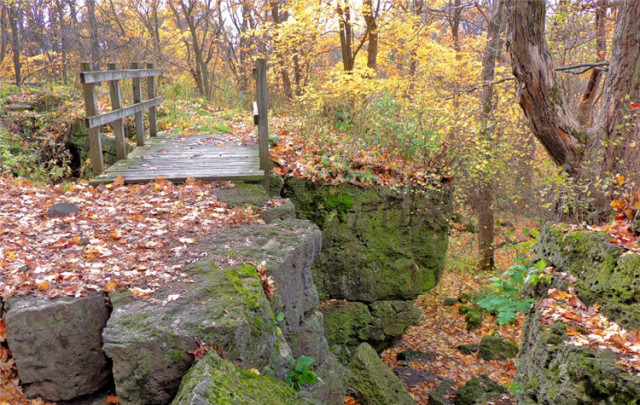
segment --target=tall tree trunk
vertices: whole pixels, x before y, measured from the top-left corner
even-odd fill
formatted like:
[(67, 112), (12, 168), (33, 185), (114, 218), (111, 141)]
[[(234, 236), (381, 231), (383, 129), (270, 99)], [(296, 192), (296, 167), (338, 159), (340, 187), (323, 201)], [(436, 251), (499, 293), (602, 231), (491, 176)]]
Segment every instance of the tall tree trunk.
[[(461, 47), (459, 31), (462, 11), (462, 0), (454, 0), (453, 12), (449, 20), (455, 54), (456, 62), (458, 65), (460, 62), (462, 57), (461, 52)], [(453, 84), (453, 99), (452, 101), (453, 111), (458, 111), (460, 103), (459, 96), (460, 91), (459, 87), (460, 80), (456, 80)], [(455, 125), (451, 127), (451, 137), (453, 142), (455, 143), (458, 136), (456, 127)], [(460, 69), (456, 69), (459, 77), (461, 74)]]
[[(598, 130), (604, 142), (605, 154), (601, 172), (613, 174), (618, 172), (630, 174), (636, 182), (640, 181), (640, 151), (638, 146), (629, 146), (638, 139), (638, 129), (637, 114), (630, 111), (631, 103), (640, 103), (640, 1), (624, 1), (619, 5), (618, 16), (611, 51), (611, 62), (607, 76), (604, 83), (602, 102), (599, 112), (597, 124)], [(632, 125), (635, 118), (635, 125)]]
[(18, 28), (18, 22), (20, 10), (20, 3), (17, 1), (9, 5), (9, 10), (8, 15), (9, 23), (12, 33), (12, 49), (14, 70), (15, 82), (19, 87), (22, 83), (20, 55), (21, 53), (21, 46)]
[[(487, 40), (484, 51), (481, 77), (483, 84), (481, 95), (481, 122), (482, 130), (481, 135), (486, 143), (490, 144), (494, 143), (494, 132), (493, 113), (494, 107), (493, 100), (494, 94), (492, 82), (494, 81), (497, 55), (502, 45), (502, 41), (500, 35), (504, 26), (504, 0), (498, 0), (488, 25), (487, 34)], [(479, 241), (481, 257), (480, 269), (489, 270), (495, 268), (494, 251), (494, 240), (495, 226), (493, 206), (493, 180), (489, 175), (480, 181), (478, 206), (479, 224)]]
[[(288, 72), (287, 65), (285, 58), (281, 51), (279, 50), (280, 42), (277, 31), (276, 30), (275, 39), (275, 55), (278, 61), (279, 66), (282, 80), (284, 95), (289, 99), (293, 99), (293, 92), (291, 83)], [(280, 27), (281, 21), (278, 0), (271, 0), (270, 4), (272, 16), (276, 29)]]
[(338, 4), (336, 9), (339, 19), (339, 32), (342, 55), (343, 67), (344, 71), (351, 72), (354, 67), (354, 57), (352, 49), (353, 34), (352, 33), (352, 25), (350, 17), (350, 8), (348, 3), (342, 4), (343, 0), (338, 0)]
[[(597, 94), (597, 89), (601, 81), (603, 73), (601, 70), (593, 69), (579, 105), (578, 116), (577, 118), (580, 125), (585, 127), (590, 126), (593, 121), (593, 110), (594, 104)], [(596, 62), (605, 60), (606, 50), (606, 29), (605, 24), (606, 12), (608, 5), (607, 0), (599, 0), (596, 6), (595, 23), (596, 47)]]
[(0, 7), (0, 64), (4, 59), (7, 52), (8, 39), (7, 14), (8, 6), (3, 3)]
[[(375, 71), (377, 66), (378, 46), (378, 38), (379, 38), (377, 22), (376, 23), (377, 12), (374, 8), (371, 0), (364, 0), (364, 17), (369, 37), (367, 51), (367, 66)], [(381, 2), (378, 0), (378, 8)]]
[[(637, 115), (630, 112), (632, 103), (637, 103), (640, 96), (640, 1), (624, 1), (619, 3), (618, 14), (612, 46), (609, 71), (604, 80), (602, 102), (597, 113), (598, 118), (593, 128), (584, 128), (571, 113), (556, 78), (551, 58), (545, 38), (545, 2), (540, 0), (508, 0), (509, 30), (508, 39), (513, 71), (516, 81), (516, 95), (533, 133), (554, 161), (576, 179), (593, 180), (607, 180), (607, 176), (617, 172), (625, 173), (638, 179), (640, 161), (639, 148), (631, 145), (637, 135), (637, 125), (631, 125)], [(606, 199), (597, 192), (593, 202), (597, 217), (606, 212)]]
[(59, 26), (60, 45), (61, 59), (61, 74), (63, 78), (63, 81), (66, 85), (68, 81), (67, 72), (67, 56), (69, 49), (69, 44), (68, 46), (69, 38), (68, 27), (65, 21), (64, 3), (60, 0), (56, 0), (55, 4), (58, 16)]
[(545, 2), (540, 0), (508, 0), (509, 29), (508, 42), (511, 56), (513, 73), (516, 78), (516, 96), (534, 134), (547, 151), (556, 164), (566, 169), (571, 175), (576, 175), (579, 167), (584, 149), (584, 134), (580, 129), (577, 120), (571, 115), (563, 96), (562, 89), (557, 80), (545, 37)]
[(100, 55), (97, 24), (95, 9), (95, 0), (87, 0), (88, 18), (89, 27), (90, 33), (90, 53), (91, 61), (95, 69), (98, 65)]

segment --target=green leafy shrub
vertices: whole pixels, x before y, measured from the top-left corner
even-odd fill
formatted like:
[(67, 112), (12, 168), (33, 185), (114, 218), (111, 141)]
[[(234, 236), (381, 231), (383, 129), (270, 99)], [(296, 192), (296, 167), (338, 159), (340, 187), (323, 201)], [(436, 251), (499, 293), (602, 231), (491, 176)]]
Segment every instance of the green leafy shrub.
[(315, 384), (317, 381), (317, 375), (308, 368), (316, 361), (313, 358), (303, 355), (298, 358), (296, 362), (292, 362), (293, 369), (286, 374), (285, 381), (286, 383), (297, 391), (299, 391), (304, 384)]
[(507, 324), (515, 321), (517, 313), (521, 311), (528, 311), (535, 304), (535, 299), (521, 299), (521, 291), (523, 284), (530, 283), (535, 286), (542, 279), (548, 277), (543, 271), (546, 267), (545, 261), (540, 261), (532, 265), (530, 261), (526, 259), (520, 259), (521, 263), (512, 266), (499, 277), (495, 277), (491, 278), (492, 284), (491, 290), (481, 299), (476, 302), (478, 306), (486, 310), (497, 314), (497, 319), (499, 324)]

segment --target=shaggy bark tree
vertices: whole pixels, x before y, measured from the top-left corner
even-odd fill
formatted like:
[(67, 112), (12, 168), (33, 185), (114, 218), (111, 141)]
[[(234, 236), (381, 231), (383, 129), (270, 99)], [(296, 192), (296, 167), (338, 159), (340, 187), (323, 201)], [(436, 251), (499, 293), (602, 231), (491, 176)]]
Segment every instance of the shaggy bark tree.
[[(508, 0), (507, 9), (508, 31), (508, 45), (511, 57), (513, 73), (516, 78), (516, 92), (519, 103), (529, 123), (531, 130), (557, 165), (563, 168), (576, 180), (589, 181), (594, 184), (617, 173), (624, 173), (638, 181), (640, 162), (638, 139), (638, 115), (636, 110), (640, 95), (640, 1), (619, 1), (616, 26), (612, 43), (610, 65), (604, 81), (601, 100), (598, 110), (594, 109), (594, 124), (589, 127), (585, 118), (580, 122), (569, 107), (556, 76), (553, 63), (545, 37), (545, 20), (546, 4), (544, 0)], [(605, 210), (606, 200), (601, 196), (594, 200), (593, 207), (601, 213)]]

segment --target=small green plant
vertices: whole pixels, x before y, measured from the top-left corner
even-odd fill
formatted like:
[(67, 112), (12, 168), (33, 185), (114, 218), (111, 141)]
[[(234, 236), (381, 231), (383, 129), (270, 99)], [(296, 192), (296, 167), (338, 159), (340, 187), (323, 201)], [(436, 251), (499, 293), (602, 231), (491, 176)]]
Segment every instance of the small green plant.
[(520, 258), (521, 263), (512, 266), (499, 277), (491, 277), (492, 285), (491, 291), (483, 298), (475, 302), (478, 306), (491, 312), (497, 312), (497, 320), (499, 324), (505, 324), (514, 322), (516, 318), (517, 313), (521, 311), (527, 311), (535, 304), (535, 299), (521, 299), (521, 288), (526, 282), (536, 286), (541, 280), (550, 277), (543, 272), (547, 265), (544, 261), (540, 261), (532, 265), (528, 259)]
[(280, 322), (284, 321), (285, 317), (285, 314), (283, 312), (279, 312), (275, 317), (276, 322)]
[(290, 386), (298, 392), (303, 384), (315, 384), (317, 381), (317, 374), (308, 369), (315, 361), (313, 358), (303, 355), (294, 362), (292, 359), (292, 365), (294, 368), (286, 373), (285, 382)]

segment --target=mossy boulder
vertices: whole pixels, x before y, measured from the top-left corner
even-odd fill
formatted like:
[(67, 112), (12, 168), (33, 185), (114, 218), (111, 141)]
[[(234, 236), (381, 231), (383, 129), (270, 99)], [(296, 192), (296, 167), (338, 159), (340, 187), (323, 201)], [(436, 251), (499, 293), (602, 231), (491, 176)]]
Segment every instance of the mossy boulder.
[(295, 358), (305, 355), (315, 359), (314, 368), (320, 379), (317, 384), (304, 388), (300, 394), (313, 401), (324, 403), (335, 403), (343, 400), (346, 387), (345, 371), (330, 352), (325, 335), (323, 315), (318, 309), (318, 294), (312, 278), (311, 267), (321, 248), (321, 234), (317, 226), (307, 221), (297, 219), (277, 220), (268, 225), (249, 225), (233, 229), (220, 229), (204, 242), (209, 248), (210, 255), (219, 262), (233, 263), (238, 261), (265, 262), (268, 275), (272, 277), (276, 291), (270, 302), (275, 315), (282, 314), (277, 323), (289, 345)]
[(331, 351), (344, 363), (348, 362), (355, 349), (363, 342), (368, 343), (378, 350), (384, 349), (390, 342), (404, 334), (409, 327), (418, 323), (423, 318), (420, 310), (414, 306), (412, 301), (380, 301), (369, 304), (358, 302), (352, 302), (344, 300), (330, 300), (322, 303), (320, 309), (324, 315), (324, 329)]
[(540, 324), (540, 313), (535, 312), (526, 319), (523, 331), (523, 345), (516, 381), (523, 391), (518, 398), (520, 404), (537, 404), (541, 403), (558, 404), (638, 404), (640, 396), (640, 377), (628, 373), (619, 366), (614, 353), (607, 351), (597, 351), (588, 347), (571, 345), (567, 342), (566, 325), (559, 321), (552, 325)]
[(478, 347), (478, 357), (485, 360), (503, 360), (516, 357), (518, 353), (518, 347), (514, 341), (506, 339), (499, 334), (493, 334), (495, 335), (484, 336), (481, 341)]
[(50, 401), (70, 400), (76, 397), (95, 393), (106, 387), (110, 380), (110, 368), (109, 362), (103, 351), (101, 334), (110, 315), (102, 294), (77, 298), (70, 297), (51, 299), (44, 299), (32, 297), (10, 297), (5, 305), (6, 315), (6, 337), (18, 370), (24, 392), (30, 397), (38, 396)]
[(624, 254), (626, 250), (621, 246), (609, 243), (609, 235), (605, 233), (596, 233), (584, 231), (563, 232), (562, 228), (545, 227), (535, 248), (536, 257), (545, 261), (561, 270), (572, 274), (577, 280), (576, 291), (581, 300), (589, 306), (597, 301), (601, 306), (601, 311), (627, 329), (640, 329), (640, 269), (640, 254)]
[(145, 300), (135, 299), (126, 293), (117, 293), (112, 295), (113, 312), (103, 332), (104, 350), (113, 363), (113, 373), (117, 392), (121, 399), (130, 403), (167, 403), (174, 397), (182, 377), (193, 363), (193, 355), (188, 352), (198, 348), (197, 339), (208, 344), (214, 344), (231, 360), (247, 368), (256, 368), (262, 371), (277, 374), (277, 369), (288, 363), (279, 347), (278, 332), (272, 312), (255, 268), (249, 265), (226, 268), (219, 267), (209, 260), (188, 266), (184, 270), (195, 282), (167, 286), (154, 294), (153, 299)]
[(306, 400), (297, 397), (295, 391), (282, 381), (268, 375), (261, 375), (252, 371), (235, 367), (232, 363), (223, 359), (213, 351), (209, 351), (205, 356), (193, 366), (183, 378), (177, 394), (171, 405), (213, 404), (211, 405), (239, 404), (268, 405), (297, 404), (309, 404)]
[(269, 197), (263, 186), (259, 184), (255, 184), (238, 181), (233, 183), (235, 187), (218, 189), (214, 191), (214, 193), (218, 200), (226, 204), (231, 207), (240, 206), (251, 207), (255, 208), (265, 206), (269, 199)]
[(460, 313), (464, 313), (465, 317), (466, 328), (469, 332), (477, 329), (481, 326), (483, 318), (483, 310), (475, 306), (471, 307), (462, 306), (460, 309)]
[(349, 384), (352, 395), (363, 403), (368, 405), (407, 404), (415, 404), (415, 402), (402, 384), (398, 377), (383, 363), (374, 349), (366, 343), (362, 343), (356, 350), (348, 368), (351, 373)]
[(456, 381), (446, 379), (440, 383), (437, 387), (429, 392), (429, 396), (428, 405), (452, 405), (454, 400), (456, 389)]
[(505, 394), (508, 392), (507, 388), (493, 381), (486, 375), (480, 375), (482, 376), (470, 380), (462, 387), (457, 390), (454, 401), (454, 405), (470, 405), (492, 403), (488, 400), (493, 398), (498, 394)]
[(452, 212), (451, 194), (448, 190), (407, 188), (401, 189), (368, 187), (364, 188), (349, 184), (335, 185), (296, 178), (287, 178), (282, 193), (293, 202), (299, 217), (314, 222), (322, 230), (323, 250), (313, 267), (313, 277), (322, 297), (368, 302), (383, 300), (411, 300), (435, 286), (440, 277), (447, 248), (448, 219)]

